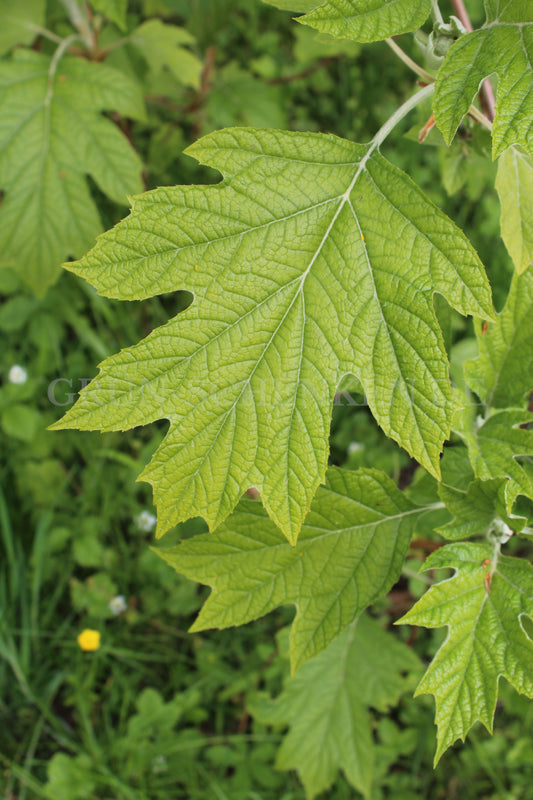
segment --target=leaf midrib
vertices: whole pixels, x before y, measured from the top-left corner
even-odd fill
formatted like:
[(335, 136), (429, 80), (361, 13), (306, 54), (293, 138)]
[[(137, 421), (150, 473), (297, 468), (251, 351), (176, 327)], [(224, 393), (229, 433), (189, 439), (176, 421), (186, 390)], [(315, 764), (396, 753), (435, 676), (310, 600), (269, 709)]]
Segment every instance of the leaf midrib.
[[(444, 507), (442, 503), (435, 503), (427, 506), (417, 507), (389, 516), (384, 514), (377, 519), (349, 526), (344, 528), (324, 529), (316, 525), (309, 525), (305, 522), (302, 528), (302, 534), (306, 530), (317, 531), (317, 535), (311, 538), (304, 539), (300, 538), (294, 551), (304, 548), (310, 549), (322, 540), (353, 533), (369, 527), (373, 527), (413, 515)], [(290, 546), (286, 539), (280, 537), (279, 543), (271, 545), (261, 543), (260, 547), (249, 550), (240, 551), (245, 559), (264, 551), (273, 552), (281, 548), (285, 549)], [(217, 553), (216, 559), (220, 563), (227, 559), (235, 559), (235, 551), (224, 554)], [(250, 539), (245, 534), (232, 531), (233, 535), (241, 538)], [(196, 553), (185, 553), (183, 557), (196, 559)], [(220, 575), (230, 574), (233, 570), (226, 572), (219, 572)], [(356, 505), (366, 508), (362, 503)], [(176, 555), (179, 555), (179, 544)], [(324, 488), (324, 492), (330, 491)], [(372, 509), (376, 514), (380, 513)]]

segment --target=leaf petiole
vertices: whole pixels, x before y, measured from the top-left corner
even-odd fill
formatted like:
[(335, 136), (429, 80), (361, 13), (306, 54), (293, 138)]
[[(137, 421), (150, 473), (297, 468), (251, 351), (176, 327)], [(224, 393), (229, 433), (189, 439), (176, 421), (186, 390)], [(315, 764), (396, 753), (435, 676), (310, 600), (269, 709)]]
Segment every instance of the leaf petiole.
[(438, 0), (431, 0), (431, 5), (433, 18), (436, 23), (444, 24), (444, 20), (438, 4)]
[(366, 162), (374, 150), (380, 146), (392, 131), (403, 119), (408, 113), (421, 103), (432, 96), (434, 91), (434, 83), (431, 83), (421, 89), (402, 104), (391, 116), (378, 131), (371, 141), (369, 150), (362, 161)]
[(95, 37), (94, 32), (86, 15), (75, 0), (61, 0), (71, 22), (78, 32), (90, 53), (95, 49)]
[(60, 44), (63, 42), (63, 38), (44, 27), (27, 22), (25, 26), (28, 30), (32, 31), (36, 36), (41, 36), (57, 43)]
[(396, 42), (393, 38), (390, 37), (384, 40), (393, 51), (411, 70), (428, 83), (432, 83), (434, 81), (434, 77), (412, 59), (408, 55)]

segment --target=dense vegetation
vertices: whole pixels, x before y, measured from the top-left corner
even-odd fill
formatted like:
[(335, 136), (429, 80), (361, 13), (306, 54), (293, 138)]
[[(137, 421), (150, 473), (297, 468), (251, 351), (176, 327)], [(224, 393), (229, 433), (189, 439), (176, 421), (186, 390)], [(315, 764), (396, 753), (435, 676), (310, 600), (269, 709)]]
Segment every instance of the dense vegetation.
[[(0, 328), (2, 335), (0, 514), (3, 555), (0, 565), (0, 788), (5, 799), (94, 800), (206, 798), (241, 800), (294, 800), (322, 793), (329, 798), (529, 798), (533, 775), (531, 711), (531, 594), (532, 446), (527, 403), (533, 385), (532, 160), (527, 121), (533, 94), (518, 59), (505, 61), (515, 26), (530, 36), (531, 3), (467, 2), (476, 47), (499, 58), (477, 65), (472, 92), (493, 68), (510, 107), (516, 87), (526, 86), (509, 115), (501, 98), (490, 134), (490, 97), (479, 96), (470, 117), (452, 119), (446, 108), (454, 80), (436, 81), (434, 127), (430, 94), (446, 50), (455, 72), (471, 42), (458, 23), (440, 27), (435, 3), (403, 2), (420, 10), (402, 28), (339, 39), (328, 2), (236, 0), (95, 0), (86, 6), (69, 0), (3, 0), (0, 39)], [(305, 480), (296, 466), (281, 475), (275, 437), (260, 470), (220, 481), (218, 467), (229, 449), (216, 449), (205, 493), (174, 495), (198, 455), (195, 443), (164, 494), (168, 409), (177, 395), (177, 382), (129, 402), (120, 399), (120, 380), (131, 377), (131, 348), (186, 308), (190, 317), (202, 298), (209, 306), (197, 336), (229, 309), (213, 310), (208, 259), (201, 261), (209, 225), (200, 216), (186, 233), (200, 248), (187, 280), (165, 275), (151, 237), (162, 236), (147, 200), (137, 199), (128, 223), (101, 238), (95, 250), (71, 267), (99, 288), (59, 268), (62, 261), (83, 257), (99, 234), (127, 216), (128, 196), (160, 186), (207, 185), (194, 196), (183, 189), (183, 215), (191, 198), (214, 214), (220, 174), (235, 170), (249, 194), (242, 206), (231, 197), (236, 218), (249, 212), (255, 180), (274, 211), (267, 178), (242, 156), (255, 147), (290, 160), (315, 148), (304, 177), (289, 163), (286, 192), (307, 190), (316, 203), (334, 185), (339, 162), (364, 163), (354, 202), (363, 201), (366, 163), (383, 193), (397, 182), (417, 214), (403, 225), (357, 208), (361, 231), (341, 230), (339, 249), (354, 238), (374, 258), (377, 235), (391, 234), (380, 255), (420, 266), (417, 234), (404, 233), (440, 208), (468, 237), (439, 215), (443, 245), (460, 254), (462, 288), (445, 277), (443, 264), (417, 290), (436, 311), (414, 360), (412, 392), (394, 394), (398, 379), (384, 350), (372, 369), (346, 355), (354, 375), (337, 386), (339, 354), (349, 335), (328, 329), (329, 353), (321, 340), (316, 365), (333, 396), (327, 486), (317, 489), (302, 435), (296, 437)], [(438, 691), (448, 680), (444, 625), (457, 629), (488, 600), (503, 631), (495, 640), (492, 620), (480, 634), (480, 647), (494, 657), (464, 680), (475, 698), (467, 710), (461, 692), (452, 710)], [(415, 398), (421, 349), (432, 344), (442, 356), (435, 383), (444, 399), (428, 412)], [(357, 599), (332, 622), (321, 606), (323, 594), (336, 593), (343, 568), (356, 577)], [(394, 129), (387, 122), (412, 92), (417, 77), (380, 38), (423, 27), (392, 42), (417, 63), (424, 88)], [(152, 260), (148, 269), (121, 271), (135, 225), (137, 254)], [(311, 445), (318, 464), (327, 458), (328, 407)], [(274, 260), (301, 232), (293, 229), (274, 242), (265, 274), (275, 276)], [(72, 404), (104, 358), (118, 389), (106, 383), (106, 367), (78, 405)], [(263, 129), (334, 133), (339, 139), (270, 136)], [(418, 437), (389, 415), (392, 406), (407, 419), (425, 413)], [(180, 387), (181, 403), (212, 379), (209, 370)], [(246, 425), (232, 452), (240, 470), (253, 431)], [(320, 320), (333, 305), (348, 329), (341, 292), (330, 289)], [(240, 493), (261, 478), (263, 503), (245, 499), (231, 515)], [(46, 430), (70, 408), (70, 425), (108, 433)], [(171, 221), (178, 194), (149, 195)], [(386, 126), (375, 162), (352, 142), (370, 142)], [(201, 137), (231, 125), (258, 129), (214, 136), (183, 152)], [(265, 601), (260, 580), (279, 569), (282, 577)], [(444, 594), (455, 582), (471, 594), (466, 606)], [(521, 601), (498, 584), (512, 574), (521, 588)], [(269, 249), (261, 239), (244, 256), (253, 264)], [(152, 459), (153, 488), (134, 481)], [(215, 356), (229, 371), (234, 339)], [(261, 417), (274, 389), (263, 375)], [(244, 303), (236, 277), (221, 289)], [(199, 424), (210, 454), (214, 440), (203, 416)], [(306, 27), (284, 10), (312, 13)], [(336, 539), (327, 554), (315, 530)], [(284, 382), (279, 403), (296, 401)], [(475, 719), (490, 727), (499, 687), (493, 737)], [(449, 2), (439, 3), (445, 21), (454, 10)], [(434, 614), (441, 601), (450, 603), (445, 617)], [(418, 627), (392, 625), (404, 615)], [(161, 350), (148, 353), (170, 359), (167, 341)], [(364, 541), (369, 557), (352, 554)], [(279, 353), (291, 356), (290, 336)], [(248, 626), (208, 631), (252, 620)], [(421, 277), (410, 267), (411, 286)]]

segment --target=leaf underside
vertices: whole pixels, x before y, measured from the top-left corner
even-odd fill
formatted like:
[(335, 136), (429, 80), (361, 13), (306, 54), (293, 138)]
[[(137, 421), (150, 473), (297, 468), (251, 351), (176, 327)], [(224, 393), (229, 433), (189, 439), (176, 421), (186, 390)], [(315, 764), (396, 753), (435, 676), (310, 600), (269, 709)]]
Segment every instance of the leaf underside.
[(189, 149), (190, 154), (226, 175), (217, 186), (161, 188), (135, 199), (131, 216), (100, 238), (95, 248), (78, 263), (68, 266), (108, 296), (132, 300), (178, 289), (191, 289), (196, 297), (187, 310), (135, 346), (104, 361), (100, 374), (56, 427), (119, 430), (164, 418), (172, 422), (166, 438), (142, 476), (154, 486), (160, 533), (188, 517), (202, 515), (213, 529), (229, 515), (246, 489), (255, 484), (270, 516), (293, 543), (326, 470), (332, 401), (341, 376), (352, 372), (360, 378), (373, 414), (382, 428), (434, 474), (439, 475), (439, 455), (450, 430), (452, 408), (446, 353), (432, 304), (433, 292), (439, 292), (461, 313), (492, 317), (490, 290), (480, 260), (464, 236), (425, 196), (407, 176), (369, 148), (327, 135), (231, 128), (207, 136)]
[(180, 573), (189, 578), (212, 587), (212, 591), (192, 629), (222, 628), (243, 624), (264, 615), (281, 605), (295, 604), (297, 611), (291, 632), (290, 651), (293, 670), (322, 650), (369, 605), (389, 590), (397, 580), (416, 525), (426, 510), (413, 505), (384, 474), (374, 470), (348, 471), (330, 467), (325, 486), (319, 488), (301, 531), (297, 546), (292, 548), (257, 502), (243, 501), (229, 520), (214, 533), (197, 536), (174, 547), (156, 551)]

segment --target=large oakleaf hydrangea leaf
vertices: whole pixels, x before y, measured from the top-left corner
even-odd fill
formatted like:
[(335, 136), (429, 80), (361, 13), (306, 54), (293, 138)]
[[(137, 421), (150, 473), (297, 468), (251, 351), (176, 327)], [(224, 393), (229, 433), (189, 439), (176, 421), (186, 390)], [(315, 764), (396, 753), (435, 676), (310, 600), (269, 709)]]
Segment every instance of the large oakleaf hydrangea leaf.
[(372, 42), (382, 40), (393, 35), (414, 31), (422, 25), (428, 17), (431, 6), (430, 0), (327, 0), (298, 20), (332, 36), (352, 39), (358, 42)]
[(368, 798), (371, 793), (375, 751), (371, 722), (370, 707), (384, 713), (398, 701), (403, 693), (411, 689), (413, 675), (419, 672), (420, 664), (413, 651), (387, 633), (375, 622), (364, 615), (330, 644), (326, 650), (303, 666), (296, 676), (290, 679), (280, 697), (274, 701), (258, 699), (251, 703), (250, 709), (254, 717), (270, 725), (290, 725), (290, 731), (284, 738), (276, 760), (277, 769), (296, 769), (305, 787), (307, 797), (311, 799), (331, 786), (341, 768), (351, 785)]
[(451, 396), (445, 348), (432, 304), (433, 292), (441, 292), (452, 306), (464, 314), (492, 315), (489, 287), (480, 261), (463, 234), (425, 196), (405, 174), (370, 149), (329, 135), (229, 128), (205, 137), (188, 150), (200, 161), (222, 171), (226, 179), (216, 186), (161, 188), (135, 199), (132, 215), (103, 237), (83, 260), (71, 268), (108, 296), (132, 300), (181, 288), (193, 291), (196, 298), (187, 310), (138, 344), (103, 362), (100, 373), (57, 427), (112, 430), (129, 428), (163, 418), (171, 421), (169, 433), (142, 476), (152, 484), (158, 508), (159, 532), (191, 516), (203, 515), (212, 529), (224, 520), (249, 486), (257, 486), (269, 515), (294, 543), (318, 485), (323, 481), (327, 462), (332, 400), (341, 376), (350, 371), (360, 378), (372, 412), (383, 429), (437, 476), (441, 449), (450, 429)]
[(141, 118), (144, 112), (141, 92), (125, 75), (103, 64), (91, 63), (79, 58), (50, 58), (32, 51), (18, 50), (12, 60), (0, 62), (0, 187), (5, 193), (0, 209), (0, 264), (20, 271), (24, 279), (41, 296), (58, 276), (61, 262), (70, 256), (77, 256), (91, 246), (101, 229), (99, 215), (84, 178), (88, 173), (107, 195), (116, 202), (125, 203), (127, 194), (142, 190), (141, 161), (126, 138), (112, 122), (100, 114), (107, 109), (117, 111), (122, 115)]
[(215, 533), (197, 536), (174, 547), (156, 551), (181, 574), (212, 587), (212, 591), (192, 629), (222, 628), (242, 624), (255, 619), (284, 604), (295, 604), (298, 610), (291, 631), (291, 662), (294, 671), (306, 660), (322, 650), (369, 605), (389, 590), (398, 578), (416, 525), (433, 506), (419, 507), (412, 504), (383, 473), (374, 470), (351, 472), (330, 467), (325, 487), (320, 487), (300, 533), (296, 547), (291, 547), (279, 530), (268, 518), (259, 503), (243, 501), (234, 515)]
[(533, 388), (533, 266), (520, 276), (514, 276), (505, 307), (494, 323), (490, 323), (484, 332), (480, 325), (476, 326), (479, 354), (477, 358), (466, 363), (464, 369), (467, 382), (488, 407), (503, 408), (514, 406), (526, 405), (527, 395)]
[(494, 158), (511, 145), (519, 145), (533, 155), (533, 5), (530, 0), (486, 0), (487, 22), (485, 26), (462, 37), (451, 46), (437, 75), (434, 102), (435, 122), (442, 132), (447, 143), (451, 142), (460, 123), (475, 97), (484, 78), (494, 73), (498, 75), (496, 114), (492, 131)]
[(436, 759), (458, 738), (463, 739), (478, 719), (491, 731), (497, 697), (499, 676), (503, 676), (521, 693), (533, 698), (533, 643), (526, 634), (521, 623), (522, 615), (533, 616), (533, 566), (524, 560), (500, 556), (497, 565), (493, 563), (493, 551), (490, 546), (467, 543), (457, 543), (438, 550), (425, 561), (424, 569), (451, 567), (456, 570), (455, 576), (433, 586), (402, 619), (401, 623), (436, 628), (448, 626), (448, 636), (430, 665), (417, 690), (417, 694), (432, 693), (436, 700), (436, 720), (438, 727), (438, 744)]

